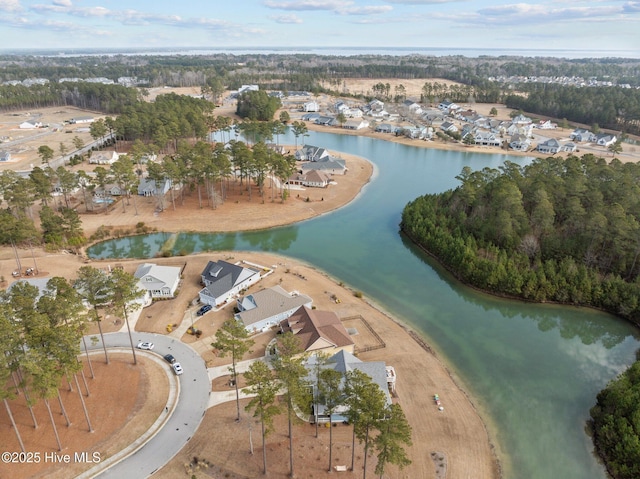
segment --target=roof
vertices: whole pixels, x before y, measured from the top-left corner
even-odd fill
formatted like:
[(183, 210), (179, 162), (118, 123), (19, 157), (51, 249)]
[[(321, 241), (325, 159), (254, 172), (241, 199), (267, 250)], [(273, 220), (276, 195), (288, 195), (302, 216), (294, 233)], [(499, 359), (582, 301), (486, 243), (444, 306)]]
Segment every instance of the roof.
[(180, 275), (181, 267), (171, 266), (163, 266), (151, 263), (145, 263), (138, 266), (138, 267), (134, 274), (135, 278), (140, 279), (146, 276), (150, 276), (170, 286), (174, 284), (176, 280)]
[(313, 162), (306, 163), (301, 166), (303, 173), (305, 173), (310, 170), (346, 170), (346, 164), (345, 160), (329, 158), (325, 158), (321, 160)]
[(202, 273), (202, 278), (206, 285), (207, 292), (213, 297), (217, 297), (222, 295), (252, 276), (259, 272), (251, 268), (247, 268), (221, 260), (216, 262), (210, 260)]
[(237, 299), (238, 305), (245, 309), (236, 315), (244, 324), (247, 327), (265, 319), (307, 304), (311, 304), (312, 300), (309, 296), (300, 294), (298, 295), (290, 294), (278, 285), (277, 285)]
[[(305, 306), (301, 306), (284, 322), (289, 330), (290, 330), (299, 338), (301, 347), (306, 351), (321, 349), (332, 346), (338, 348), (353, 345), (354, 343), (347, 331), (336, 314), (328, 311), (320, 311), (311, 309)], [(325, 347), (320, 345), (325, 343)]]

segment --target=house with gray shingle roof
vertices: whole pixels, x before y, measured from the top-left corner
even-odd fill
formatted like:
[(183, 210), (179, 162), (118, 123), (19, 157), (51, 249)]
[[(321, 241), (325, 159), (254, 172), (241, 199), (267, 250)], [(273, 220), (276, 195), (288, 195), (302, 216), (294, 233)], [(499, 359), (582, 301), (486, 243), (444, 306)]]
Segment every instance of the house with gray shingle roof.
[(248, 267), (244, 267), (239, 264), (232, 264), (221, 260), (216, 262), (210, 260), (201, 275), (201, 281), (204, 287), (199, 293), (200, 303), (218, 306), (230, 300), (243, 290), (256, 283), (262, 278), (259, 269)]
[(180, 281), (181, 268), (172, 266), (163, 266), (151, 263), (140, 264), (133, 276), (139, 280), (138, 287), (150, 292), (152, 298), (174, 298)]
[[(320, 366), (320, 369), (330, 368), (342, 373), (342, 382), (341, 387), (344, 387), (345, 375), (355, 370), (359, 370), (371, 378), (373, 383), (379, 386), (385, 397), (386, 405), (389, 406), (392, 402), (389, 387), (386, 364), (381, 361), (366, 362), (362, 361), (347, 351), (343, 350), (330, 357), (324, 365)], [(308, 372), (306, 379), (310, 385), (315, 385), (318, 383), (316, 376), (318, 370), (317, 363), (318, 359), (315, 354), (306, 361), (305, 365)], [(320, 401), (316, 406), (314, 413), (314, 418), (316, 422), (325, 423), (329, 421), (329, 417), (325, 410), (324, 404)], [(334, 423), (341, 423), (347, 420), (346, 414), (348, 410), (347, 406), (342, 405), (333, 412), (330, 420)]]
[(552, 138), (545, 141), (545, 142), (538, 144), (537, 148), (536, 148), (539, 152), (543, 153), (552, 154), (558, 153), (560, 150), (560, 144), (557, 140)]
[(346, 164), (345, 160), (330, 157), (324, 159), (320, 161), (316, 161), (305, 163), (301, 165), (301, 170), (303, 174), (313, 170), (318, 170), (322, 171), (326, 174), (333, 175), (343, 175), (347, 172)]
[(311, 145), (308, 144), (303, 146), (303, 147), (296, 151), (295, 156), (297, 160), (304, 161), (319, 161), (325, 158), (331, 157), (329, 151), (324, 148)]
[(236, 320), (241, 321), (249, 332), (258, 332), (279, 324), (290, 316), (302, 306), (311, 307), (312, 299), (308, 296), (294, 292), (289, 293), (278, 285), (238, 298), (237, 303), (238, 312), (234, 316)]
[(11, 155), (9, 151), (0, 151), (0, 162), (6, 162), (11, 160)]

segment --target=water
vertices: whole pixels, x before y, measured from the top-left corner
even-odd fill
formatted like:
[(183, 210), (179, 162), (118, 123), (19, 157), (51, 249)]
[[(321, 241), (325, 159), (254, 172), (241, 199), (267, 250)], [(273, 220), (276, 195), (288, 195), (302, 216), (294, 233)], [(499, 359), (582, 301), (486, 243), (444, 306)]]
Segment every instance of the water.
[[(372, 298), (395, 316), (423, 332), (430, 342), (446, 359), (477, 403), (499, 448), (507, 479), (591, 478), (605, 479), (605, 471), (593, 455), (591, 442), (585, 433), (585, 423), (598, 391), (633, 361), (639, 343), (638, 330), (628, 323), (602, 313), (576, 308), (529, 304), (493, 298), (460, 285), (438, 266), (398, 233), (401, 211), (406, 202), (424, 193), (441, 191), (457, 186), (456, 176), (465, 165), (475, 169), (500, 166), (506, 159), (523, 164), (527, 159), (498, 155), (484, 155), (416, 148), (362, 137), (310, 132), (307, 143), (368, 157), (376, 164), (378, 174), (355, 202), (331, 214), (298, 224), (266, 231), (223, 234), (179, 234), (172, 251), (188, 253), (205, 250), (261, 250), (285, 254), (314, 264)], [(90, 248), (90, 254), (102, 258), (127, 256), (152, 257), (169, 238), (169, 233), (108, 241)], [(281, 141), (293, 144), (295, 140), (291, 137)]]

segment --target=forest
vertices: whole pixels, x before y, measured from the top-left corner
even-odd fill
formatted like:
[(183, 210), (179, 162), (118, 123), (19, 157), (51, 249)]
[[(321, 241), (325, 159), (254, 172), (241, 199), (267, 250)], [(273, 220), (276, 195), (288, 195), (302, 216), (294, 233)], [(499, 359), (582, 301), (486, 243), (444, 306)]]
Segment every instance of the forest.
[(590, 410), (591, 420), (590, 426), (593, 432), (593, 439), (599, 454), (604, 460), (608, 471), (614, 479), (634, 479), (640, 477), (640, 437), (638, 431), (640, 431), (640, 361), (636, 361), (630, 368), (615, 379), (603, 390), (597, 395), (597, 404)]
[(579, 157), (537, 159), (525, 167), (507, 161), (500, 169), (485, 168), (477, 172), (465, 167), (457, 178), (462, 183), (456, 189), (420, 197), (406, 205), (402, 215), (401, 230), (440, 261), (457, 277), (464, 282), (494, 294), (538, 302), (551, 302), (598, 308), (640, 323), (640, 290), (638, 285), (640, 245), (640, 165), (599, 158), (589, 154)]

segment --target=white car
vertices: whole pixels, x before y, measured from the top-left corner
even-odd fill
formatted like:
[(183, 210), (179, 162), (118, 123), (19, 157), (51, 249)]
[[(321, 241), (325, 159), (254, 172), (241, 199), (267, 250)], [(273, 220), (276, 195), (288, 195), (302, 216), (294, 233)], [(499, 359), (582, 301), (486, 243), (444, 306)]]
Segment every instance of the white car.
[(179, 362), (175, 362), (171, 365), (176, 375), (179, 375), (183, 374), (183, 369)]
[(154, 346), (155, 345), (151, 342), (139, 342), (136, 347), (139, 349), (146, 350), (153, 350)]

